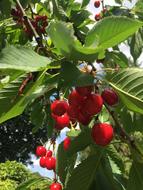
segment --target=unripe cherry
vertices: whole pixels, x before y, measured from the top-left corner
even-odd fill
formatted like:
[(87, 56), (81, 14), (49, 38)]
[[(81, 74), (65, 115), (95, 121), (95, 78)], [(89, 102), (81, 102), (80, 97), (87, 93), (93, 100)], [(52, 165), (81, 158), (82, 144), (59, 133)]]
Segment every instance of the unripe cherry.
[(45, 156), (43, 157), (41, 157), (39, 163), (42, 168), (45, 168), (46, 166), (46, 161), (47, 157)]
[(57, 183), (52, 183), (50, 186), (50, 190), (62, 190), (62, 185), (61, 184), (56, 182)]
[(68, 108), (68, 103), (65, 101), (55, 100), (51, 105), (51, 112), (55, 115), (60, 116), (66, 113), (66, 112)]
[(38, 146), (36, 149), (36, 155), (41, 157), (46, 155), (46, 148), (42, 146)]
[(98, 0), (96, 0), (94, 3), (95, 8), (99, 8), (100, 6), (100, 1)]
[(103, 105), (103, 101), (102, 97), (98, 94), (93, 94), (89, 95), (84, 103), (83, 108), (84, 111), (88, 114), (92, 116), (93, 115), (98, 114), (101, 110)]
[(45, 164), (47, 169), (50, 170), (55, 170), (56, 166), (56, 161), (55, 157), (47, 157), (46, 162)]
[(97, 124), (96, 124), (93, 126), (91, 134), (94, 141), (97, 145), (104, 146), (108, 145), (111, 141), (112, 141), (113, 137), (114, 134), (113, 129), (111, 125), (106, 123), (99, 123)]
[(68, 137), (66, 137), (63, 142), (63, 147), (65, 151), (69, 149), (71, 143), (71, 139)]
[(106, 103), (111, 106), (113, 106), (117, 104), (119, 99), (117, 94), (114, 90), (110, 89), (105, 89), (102, 93), (102, 97), (105, 103)]
[(82, 96), (85, 96), (90, 95), (93, 89), (93, 86), (86, 86), (82, 87), (76, 87), (76, 91)]
[(70, 119), (67, 113), (65, 113), (65, 114), (61, 116), (57, 116), (55, 120), (57, 126), (59, 126), (59, 128), (63, 129), (64, 127), (68, 127), (69, 123), (70, 123)]

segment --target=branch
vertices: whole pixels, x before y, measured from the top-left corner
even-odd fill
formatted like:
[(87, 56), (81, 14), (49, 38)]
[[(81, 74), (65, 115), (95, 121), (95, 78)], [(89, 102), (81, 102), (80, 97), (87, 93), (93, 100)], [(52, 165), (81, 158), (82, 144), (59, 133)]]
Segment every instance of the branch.
[(19, 7), (21, 12), (22, 12), (23, 16), (23, 18), (32, 31), (34, 35), (36, 41), (39, 47), (44, 47), (42, 43), (41, 37), (40, 37), (35, 29), (32, 24), (30, 20), (27, 16), (19, 0), (16, 0), (16, 2)]

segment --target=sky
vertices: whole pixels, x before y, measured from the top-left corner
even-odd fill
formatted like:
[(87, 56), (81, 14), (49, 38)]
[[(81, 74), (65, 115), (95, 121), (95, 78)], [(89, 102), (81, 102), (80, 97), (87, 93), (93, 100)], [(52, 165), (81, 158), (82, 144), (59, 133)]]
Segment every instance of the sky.
[[(31, 160), (33, 161), (33, 165), (28, 165), (28, 168), (34, 172), (39, 172), (42, 176), (53, 177), (53, 172), (51, 171), (46, 170), (48, 169), (44, 169), (39, 166), (39, 159), (35, 159), (37, 158), (33, 155), (31, 155)], [(94, 6), (94, 0), (91, 0), (88, 6), (88, 10), (92, 13), (92, 18), (94, 18), (94, 15), (99, 12), (100, 12), (100, 9), (95, 9)], [(131, 56), (129, 52), (129, 46), (128, 48), (125, 44), (122, 44), (121, 43), (120, 48), (123, 52), (125, 54), (131, 59)], [(62, 130), (61, 135), (57, 140), (57, 144), (59, 144), (66, 136), (66, 131), (68, 130)], [(136, 0), (131, 1), (134, 3), (130, 3), (130, 2), (125, 0), (124, 6), (125, 6), (129, 8), (130, 8), (135, 4)], [(105, 0), (105, 4), (108, 5), (115, 5), (115, 4), (114, 0)], [(143, 54), (142, 54), (137, 62), (142, 63), (142, 68), (143, 66)], [(77, 2), (81, 2), (81, 0), (77, 0)]]

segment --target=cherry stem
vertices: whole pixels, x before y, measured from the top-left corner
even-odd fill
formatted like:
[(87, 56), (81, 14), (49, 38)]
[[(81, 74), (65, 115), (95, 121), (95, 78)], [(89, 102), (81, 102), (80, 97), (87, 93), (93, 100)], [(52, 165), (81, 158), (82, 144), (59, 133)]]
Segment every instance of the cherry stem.
[(104, 8), (105, 8), (104, 4), (104, 0), (101, 0), (102, 8), (102, 12), (104, 17)]

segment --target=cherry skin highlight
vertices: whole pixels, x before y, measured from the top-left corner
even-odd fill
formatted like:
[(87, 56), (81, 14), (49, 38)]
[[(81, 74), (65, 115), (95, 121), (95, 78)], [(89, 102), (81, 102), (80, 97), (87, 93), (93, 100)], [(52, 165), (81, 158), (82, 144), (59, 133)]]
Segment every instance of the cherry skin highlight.
[(66, 113), (66, 112), (68, 108), (68, 103), (65, 101), (55, 100), (51, 105), (51, 111), (54, 115), (61, 116)]
[(99, 123), (97, 124), (96, 124), (93, 126), (91, 134), (94, 141), (97, 145), (104, 146), (108, 145), (111, 141), (112, 141), (113, 137), (114, 134), (113, 129), (111, 125), (106, 123)]
[(56, 182), (57, 183), (52, 183), (50, 186), (50, 190), (62, 190), (62, 188), (61, 184)]
[(47, 157), (46, 162), (45, 164), (47, 169), (50, 170), (55, 170), (56, 166), (56, 161), (55, 157)]
[(46, 155), (46, 148), (42, 146), (38, 146), (36, 149), (36, 155), (41, 157)]
[(105, 103), (106, 103), (111, 106), (113, 106), (117, 104), (119, 99), (117, 94), (114, 90), (110, 89), (105, 89), (102, 93), (102, 97)]

